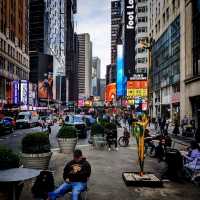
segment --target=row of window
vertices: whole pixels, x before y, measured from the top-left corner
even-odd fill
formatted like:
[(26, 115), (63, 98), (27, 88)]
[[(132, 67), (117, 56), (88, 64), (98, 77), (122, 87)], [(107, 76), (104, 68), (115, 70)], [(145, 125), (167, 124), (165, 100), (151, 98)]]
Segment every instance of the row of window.
[(14, 48), (11, 45), (7, 44), (7, 43), (4, 39), (0, 38), (0, 49), (14, 59), (16, 59), (19, 63), (23, 64), (23, 65), (28, 67), (29, 63), (29, 60), (27, 59), (20, 53)]
[(4, 70), (8, 72), (10, 73), (8, 74), (11, 74), (16, 75), (19, 79), (24, 80), (28, 80), (28, 73), (23, 70), (20, 68), (16, 66), (12, 63), (6, 60), (4, 57), (0, 56), (0, 70)]

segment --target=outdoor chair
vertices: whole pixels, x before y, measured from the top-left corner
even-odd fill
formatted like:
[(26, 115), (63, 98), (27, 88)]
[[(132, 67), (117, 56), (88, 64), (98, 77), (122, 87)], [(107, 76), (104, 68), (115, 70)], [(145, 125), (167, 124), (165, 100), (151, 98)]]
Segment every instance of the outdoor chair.
[(94, 136), (93, 139), (93, 144), (96, 149), (104, 149), (104, 147), (105, 147), (107, 143), (105, 137), (101, 136)]
[[(185, 174), (187, 178), (188, 178), (193, 182), (199, 184), (200, 184), (200, 158), (196, 158), (192, 161), (186, 160), (184, 166), (184, 170), (186, 174)], [(198, 179), (198, 183), (197, 181)]]

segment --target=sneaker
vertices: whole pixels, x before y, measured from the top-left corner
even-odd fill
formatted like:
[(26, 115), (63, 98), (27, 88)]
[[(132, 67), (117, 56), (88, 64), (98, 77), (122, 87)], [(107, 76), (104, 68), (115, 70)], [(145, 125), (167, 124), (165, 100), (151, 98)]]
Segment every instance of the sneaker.
[(111, 151), (111, 148), (109, 148), (108, 151)]
[(118, 151), (119, 150), (117, 146), (116, 151)]

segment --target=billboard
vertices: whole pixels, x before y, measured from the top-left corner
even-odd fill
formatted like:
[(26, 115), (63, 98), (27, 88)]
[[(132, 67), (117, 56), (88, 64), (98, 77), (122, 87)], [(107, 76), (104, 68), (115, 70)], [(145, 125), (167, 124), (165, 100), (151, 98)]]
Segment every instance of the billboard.
[(29, 82), (26, 80), (21, 80), (20, 83), (20, 103), (23, 105), (28, 105), (29, 101), (28, 103), (29, 91)]
[(48, 99), (52, 100), (53, 98), (53, 56), (49, 55), (41, 54), (39, 54), (38, 65), (38, 98), (41, 99)]
[(20, 81), (17, 80), (13, 81), (13, 104), (19, 104), (20, 102), (19, 93), (20, 95), (19, 90), (19, 82)]
[(124, 16), (125, 21), (124, 28), (124, 66), (124, 73), (128, 80), (130, 80), (129, 79), (135, 71), (135, 29), (136, 7), (136, 0), (124, 0), (124, 12), (125, 18)]
[(116, 97), (116, 83), (110, 83), (112, 84), (108, 84), (106, 87), (105, 101), (108, 102), (109, 102), (113, 101)]
[(148, 85), (147, 80), (136, 80), (134, 81), (127, 81), (127, 96), (128, 98), (139, 97), (147, 97), (148, 95)]
[(121, 97), (124, 96), (124, 67), (123, 52), (123, 45), (117, 45), (117, 97)]

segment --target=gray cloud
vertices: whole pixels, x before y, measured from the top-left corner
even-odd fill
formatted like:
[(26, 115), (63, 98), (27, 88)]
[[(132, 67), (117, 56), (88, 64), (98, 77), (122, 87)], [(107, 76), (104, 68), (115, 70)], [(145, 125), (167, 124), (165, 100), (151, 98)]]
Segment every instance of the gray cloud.
[(89, 33), (91, 37), (91, 41), (93, 42), (93, 56), (97, 56), (100, 57), (101, 61), (101, 77), (103, 78), (105, 77), (106, 69), (106, 65), (110, 63), (110, 28), (111, 30), (110, 23), (110, 0), (78, 0), (77, 3), (78, 8), (78, 12), (75, 18), (77, 22), (77, 24), (76, 29), (77, 33)]

